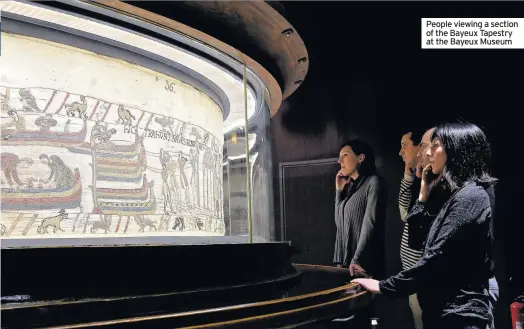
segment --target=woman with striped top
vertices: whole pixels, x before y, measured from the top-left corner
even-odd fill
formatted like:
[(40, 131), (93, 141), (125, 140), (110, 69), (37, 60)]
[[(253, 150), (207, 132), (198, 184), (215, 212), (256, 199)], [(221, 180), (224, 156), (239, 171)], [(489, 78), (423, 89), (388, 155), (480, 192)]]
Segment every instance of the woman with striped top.
[[(399, 153), (405, 164), (404, 176), (401, 181), (398, 201), (401, 219), (405, 222), (401, 240), (400, 254), (403, 270), (409, 269), (415, 265), (422, 256), (424, 250), (420, 248), (410, 248), (408, 243), (409, 235), (409, 226), (406, 220), (408, 212), (418, 196), (419, 192), (420, 182), (417, 178), (420, 178), (420, 169), (427, 164), (427, 157), (421, 157), (424, 153), (425, 145), (429, 144), (429, 139), (433, 130), (431, 129), (423, 135), (427, 140), (421, 139), (421, 132), (415, 129), (404, 134), (401, 140), (401, 149)], [(416, 294), (409, 295), (409, 303), (412, 313), (416, 329), (423, 329), (422, 314)], [(423, 237), (418, 238), (423, 240)]]

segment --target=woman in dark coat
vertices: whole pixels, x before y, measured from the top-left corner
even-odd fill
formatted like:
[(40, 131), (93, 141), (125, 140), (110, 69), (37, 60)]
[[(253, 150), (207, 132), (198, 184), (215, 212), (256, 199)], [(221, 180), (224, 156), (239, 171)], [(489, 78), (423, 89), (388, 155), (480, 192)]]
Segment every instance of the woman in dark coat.
[[(497, 181), (489, 173), (489, 165), (491, 158), (490, 146), (485, 135), (480, 128), (470, 123), (459, 122), (440, 124), (433, 133), (431, 146), (426, 151), (431, 163), (424, 168), (418, 200), (408, 215), (409, 227), (422, 227), (428, 212), (436, 211), (436, 216), (432, 224), (427, 237), (423, 256), (415, 266), (385, 280), (361, 279), (352, 280), (372, 292), (381, 293), (387, 298), (404, 297), (417, 292), (423, 315), (424, 329), (442, 328), (459, 329), (469, 329), (486, 328), (491, 322), (493, 317), (488, 294), (489, 280), (492, 275), (490, 224), (492, 213), (489, 196), (486, 190)], [(434, 205), (428, 210), (428, 199)], [(438, 195), (437, 201), (433, 195)], [(435, 208), (435, 202), (440, 204)]]

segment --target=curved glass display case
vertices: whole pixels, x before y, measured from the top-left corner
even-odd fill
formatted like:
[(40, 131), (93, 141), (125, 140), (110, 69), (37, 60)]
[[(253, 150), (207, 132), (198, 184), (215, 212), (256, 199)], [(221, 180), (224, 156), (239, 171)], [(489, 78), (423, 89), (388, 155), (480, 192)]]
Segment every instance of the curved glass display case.
[(307, 71), (305, 46), (288, 22), (265, 2), (203, 2), (197, 7), (222, 9), (231, 17), (244, 17), (245, 34), (256, 39), (274, 55), (282, 74), (271, 72), (239, 50), (176, 21), (116, 0), (76, 1), (66, 0), (45, 2), (1, 1), (2, 10), (0, 71), (1, 121), (0, 226), (2, 238), (1, 275), (2, 286), (1, 303), (2, 328), (168, 328), (179, 327), (262, 328), (295, 327), (353, 313), (369, 303), (371, 296), (350, 282), (346, 269), (291, 264), (292, 247), (288, 243), (275, 241), (270, 130), (270, 118), (279, 108), (282, 98), (295, 90)]
[(2, 43), (0, 88), (1, 102), (1, 214), (0, 225), (4, 247), (16, 247), (54, 245), (178, 243), (267, 242), (274, 240), (271, 149), (269, 140), (270, 102), (271, 95), (266, 84), (249, 67), (212, 47), (169, 29), (87, 2), (59, 3), (2, 1)]

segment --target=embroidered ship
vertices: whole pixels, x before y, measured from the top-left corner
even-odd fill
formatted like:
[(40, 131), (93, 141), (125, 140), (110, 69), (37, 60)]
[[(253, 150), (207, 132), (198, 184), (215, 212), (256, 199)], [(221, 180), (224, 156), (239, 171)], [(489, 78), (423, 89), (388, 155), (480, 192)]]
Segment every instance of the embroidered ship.
[(96, 188), (96, 194), (99, 199), (122, 199), (143, 200), (147, 200), (148, 198), (149, 185), (147, 179), (146, 174), (144, 174), (142, 180), (142, 187), (134, 189), (124, 189), (102, 188)]
[(0, 202), (2, 210), (13, 210), (24, 211), (35, 210), (58, 209), (73, 209), (81, 206), (81, 196), (82, 188), (79, 169), (75, 167), (74, 174), (74, 183), (72, 186), (63, 188), (23, 188), (19, 189), (7, 188), (2, 188)]
[(27, 129), (22, 130), (2, 129), (0, 133), (0, 137), (3, 145), (37, 145), (57, 147), (64, 147), (68, 148), (83, 144), (87, 134), (87, 121), (83, 119), (83, 126), (81, 130), (77, 132), (68, 132), (64, 127), (64, 131), (27, 130)]
[(144, 202), (136, 201), (135, 197), (131, 198), (131, 197), (118, 201), (104, 201), (100, 200), (100, 197), (97, 201), (98, 207), (94, 211), (95, 214), (113, 215), (127, 216), (146, 215), (150, 215), (155, 213), (156, 209), (156, 198), (154, 194), (153, 188), (153, 184), (149, 184), (149, 201)]

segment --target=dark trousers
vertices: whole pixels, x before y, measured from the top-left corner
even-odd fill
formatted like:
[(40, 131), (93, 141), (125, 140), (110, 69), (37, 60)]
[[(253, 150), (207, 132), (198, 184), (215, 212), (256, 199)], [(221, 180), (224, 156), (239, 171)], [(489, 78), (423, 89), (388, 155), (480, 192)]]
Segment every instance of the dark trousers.
[(473, 318), (449, 317), (450, 318), (436, 320), (424, 319), (424, 329), (489, 329), (490, 324), (485, 321)]
[[(489, 304), (490, 310), (493, 316), (493, 319), (495, 316), (495, 311), (499, 297), (499, 286), (497, 281), (495, 277), (494, 277), (489, 280)], [(495, 329), (495, 323), (494, 319), (493, 320), (490, 324), (489, 329)]]

